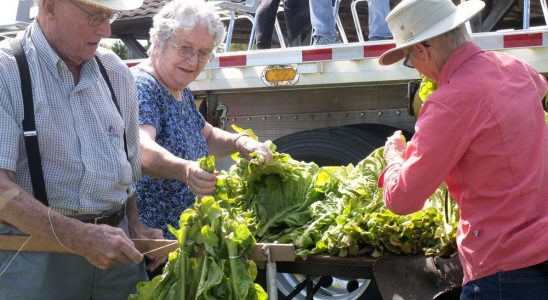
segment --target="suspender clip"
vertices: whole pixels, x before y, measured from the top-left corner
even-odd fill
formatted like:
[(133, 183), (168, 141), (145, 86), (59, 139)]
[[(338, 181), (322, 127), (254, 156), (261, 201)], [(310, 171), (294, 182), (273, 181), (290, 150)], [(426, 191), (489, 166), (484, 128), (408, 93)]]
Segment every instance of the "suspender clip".
[(34, 131), (24, 131), (24, 137), (29, 137), (36, 136), (37, 134), (36, 130), (32, 130)]

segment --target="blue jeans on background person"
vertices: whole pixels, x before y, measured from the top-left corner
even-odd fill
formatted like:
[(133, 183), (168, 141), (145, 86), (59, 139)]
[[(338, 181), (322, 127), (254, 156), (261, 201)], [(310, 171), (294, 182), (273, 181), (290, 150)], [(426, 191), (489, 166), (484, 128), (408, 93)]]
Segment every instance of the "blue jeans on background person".
[(392, 35), (389, 29), (386, 21), (386, 17), (390, 11), (389, 0), (368, 0), (368, 18), (369, 40), (378, 40), (391, 39)]
[(536, 266), (532, 266), (516, 270), (501, 272), (471, 281), (463, 286), (460, 300), (474, 300), (478, 299), (485, 300), (543, 300), (548, 299), (548, 274), (544, 273)]
[(332, 0), (309, 0), (310, 12), (310, 19), (313, 31), (312, 44), (315, 45), (323, 45), (327, 44), (340, 43), (341, 40), (336, 29), (336, 18)]

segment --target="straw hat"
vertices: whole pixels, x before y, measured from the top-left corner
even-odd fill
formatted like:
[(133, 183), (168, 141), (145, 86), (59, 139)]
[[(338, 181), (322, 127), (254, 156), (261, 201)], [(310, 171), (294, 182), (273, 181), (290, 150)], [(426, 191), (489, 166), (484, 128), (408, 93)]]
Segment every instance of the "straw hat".
[(90, 5), (105, 9), (116, 11), (123, 11), (132, 10), (138, 8), (143, 4), (143, 0), (77, 0), (80, 2)]
[(482, 10), (485, 5), (483, 1), (475, 0), (465, 1), (456, 7), (451, 0), (403, 0), (389, 13), (386, 19), (387, 23), (396, 43), (396, 47), (385, 52), (379, 58), (380, 65), (390, 65), (404, 58), (406, 54), (405, 48), (445, 33), (455, 28), (464, 23)]

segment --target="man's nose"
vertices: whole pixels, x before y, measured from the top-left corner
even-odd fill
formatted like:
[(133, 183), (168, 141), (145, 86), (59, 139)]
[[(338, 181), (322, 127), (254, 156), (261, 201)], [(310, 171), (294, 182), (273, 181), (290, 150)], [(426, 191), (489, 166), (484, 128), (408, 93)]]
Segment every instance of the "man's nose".
[(105, 20), (102, 24), (98, 26), (98, 29), (97, 34), (99, 34), (102, 38), (106, 38), (110, 37), (111, 33), (111, 25), (109, 21), (107, 20)]

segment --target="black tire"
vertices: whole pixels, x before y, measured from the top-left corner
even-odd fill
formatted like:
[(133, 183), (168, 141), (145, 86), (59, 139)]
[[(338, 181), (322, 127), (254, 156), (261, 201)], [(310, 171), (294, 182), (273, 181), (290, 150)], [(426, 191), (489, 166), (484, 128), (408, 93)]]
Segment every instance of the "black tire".
[(274, 143), (277, 147), (277, 151), (290, 154), (294, 159), (309, 162), (314, 162), (321, 166), (355, 164), (363, 159), (374, 150), (381, 146), (383, 146), (386, 140), (383, 136), (375, 132), (367, 131), (359, 128), (345, 127), (334, 127), (332, 128), (318, 129), (299, 132), (276, 139)]

